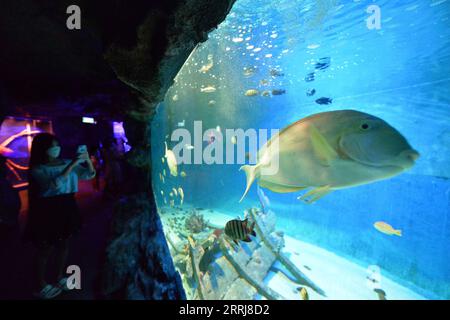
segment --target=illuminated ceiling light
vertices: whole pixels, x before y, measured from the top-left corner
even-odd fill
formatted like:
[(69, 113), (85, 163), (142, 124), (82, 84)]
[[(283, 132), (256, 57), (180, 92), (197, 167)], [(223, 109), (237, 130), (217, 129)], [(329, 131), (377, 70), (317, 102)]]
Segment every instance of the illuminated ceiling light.
[(82, 117), (82, 122), (85, 123), (92, 124), (96, 124), (96, 122), (94, 118), (90, 117)]

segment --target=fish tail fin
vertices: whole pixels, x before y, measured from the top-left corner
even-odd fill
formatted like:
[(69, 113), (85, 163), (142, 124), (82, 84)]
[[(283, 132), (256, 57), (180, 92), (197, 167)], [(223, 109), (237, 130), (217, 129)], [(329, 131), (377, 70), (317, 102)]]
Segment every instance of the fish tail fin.
[(395, 230), (395, 235), (400, 236), (401, 238), (402, 234), (402, 230), (398, 229), (399, 230)]
[(244, 171), (246, 175), (246, 188), (244, 193), (239, 202), (243, 202), (242, 201), (248, 192), (250, 188), (256, 177), (256, 170), (258, 167), (258, 165), (250, 166), (252, 165), (245, 165), (239, 168), (241, 169), (238, 170), (244, 170)]

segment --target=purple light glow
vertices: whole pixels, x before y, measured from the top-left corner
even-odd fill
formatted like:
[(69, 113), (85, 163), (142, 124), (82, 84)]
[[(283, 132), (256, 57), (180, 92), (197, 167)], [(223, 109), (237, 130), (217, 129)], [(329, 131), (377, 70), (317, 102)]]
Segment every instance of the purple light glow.
[(131, 146), (127, 144), (128, 140), (126, 137), (124, 128), (123, 127), (123, 122), (113, 122), (113, 132), (114, 136), (119, 143), (123, 143), (125, 153), (126, 152), (128, 152), (131, 148)]

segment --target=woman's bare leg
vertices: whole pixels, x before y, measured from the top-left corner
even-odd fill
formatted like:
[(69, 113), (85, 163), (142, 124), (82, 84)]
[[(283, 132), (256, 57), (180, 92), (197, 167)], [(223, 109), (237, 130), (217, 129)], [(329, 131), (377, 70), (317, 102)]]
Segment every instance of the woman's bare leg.
[(48, 245), (40, 245), (38, 249), (38, 251), (36, 261), (36, 265), (37, 279), (39, 288), (43, 288), (47, 283), (45, 280), (46, 268), (48, 259), (52, 249), (52, 247)]
[(58, 281), (62, 278), (65, 270), (67, 257), (68, 255), (68, 249), (67, 240), (60, 240), (56, 246), (56, 252), (57, 272), (57, 277)]

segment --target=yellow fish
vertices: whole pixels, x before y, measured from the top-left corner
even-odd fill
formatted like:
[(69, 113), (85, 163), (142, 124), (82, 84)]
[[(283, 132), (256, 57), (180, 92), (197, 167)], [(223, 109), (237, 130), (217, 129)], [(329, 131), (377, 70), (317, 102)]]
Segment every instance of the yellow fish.
[(259, 94), (259, 91), (255, 89), (250, 89), (245, 92), (245, 96), (251, 97), (249, 96), (255, 96)]
[(373, 290), (377, 293), (379, 300), (388, 300), (386, 299), (386, 295), (385, 291), (379, 288), (377, 288)]
[(180, 205), (182, 205), (184, 200), (184, 193), (182, 188), (180, 186), (178, 189), (178, 193), (180, 197)]
[(187, 176), (187, 174), (183, 171), (181, 171), (180, 176), (183, 178)]
[(178, 192), (176, 188), (172, 188), (173, 193), (175, 196), (176, 198), (178, 196)]
[(209, 71), (213, 66), (213, 62), (211, 61), (207, 64), (202, 66), (200, 70), (198, 71), (201, 73), (205, 73), (209, 72)]
[[(172, 150), (168, 149), (167, 144), (165, 141), (165, 158), (166, 158), (169, 169), (172, 176), (176, 176), (178, 175), (177, 170), (177, 161), (175, 155)], [(165, 169), (164, 171), (164, 176), (165, 174)]]
[(255, 68), (251, 67), (244, 67), (244, 71), (243, 72), (244, 76), (248, 77), (252, 76), (255, 72)]
[(309, 296), (306, 288), (304, 287), (302, 287), (300, 291), (300, 295), (303, 301), (304, 300), (309, 300)]
[(385, 234), (390, 235), (402, 236), (402, 231), (398, 229), (397, 230), (387, 223), (381, 221), (377, 221), (379, 222), (374, 223), (374, 227), (379, 231)]
[(311, 115), (288, 126), (272, 137), (258, 152), (258, 161), (256, 165), (244, 165), (239, 169), (245, 172), (247, 180), (246, 189), (240, 201), (244, 198), (255, 179), (260, 186), (279, 193), (295, 192), (309, 188), (313, 189), (297, 199), (311, 203), (335, 190), (353, 187), (393, 177), (411, 168), (419, 156), (418, 152), (413, 149), (408, 142), (398, 131), (383, 120), (369, 114), (353, 110), (338, 110)]
[(261, 96), (266, 97), (270, 97), (270, 91), (266, 90), (264, 90), (261, 95)]

